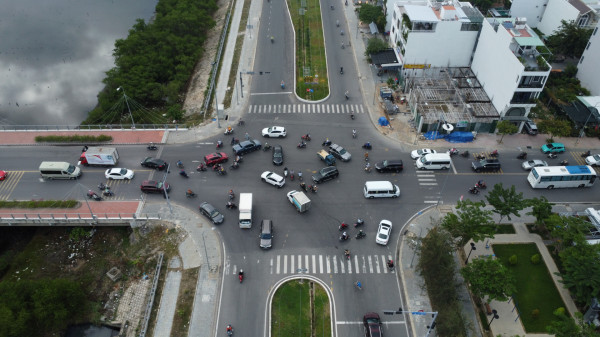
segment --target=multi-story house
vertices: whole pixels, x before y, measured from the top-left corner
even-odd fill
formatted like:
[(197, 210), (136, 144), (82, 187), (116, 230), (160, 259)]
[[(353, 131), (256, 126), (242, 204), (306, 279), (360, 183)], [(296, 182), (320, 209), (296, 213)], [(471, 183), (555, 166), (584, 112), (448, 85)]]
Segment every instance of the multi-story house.
[(579, 61), (578, 67), (577, 78), (581, 81), (581, 85), (589, 90), (594, 96), (600, 96), (600, 23), (595, 27), (588, 43)]
[(578, 27), (587, 28), (594, 27), (598, 21), (597, 9), (593, 8), (598, 6), (598, 0), (513, 0), (510, 10), (511, 17), (526, 17), (529, 26), (539, 29), (542, 33), (548, 36), (552, 35), (556, 30), (560, 28), (562, 20), (576, 23)]

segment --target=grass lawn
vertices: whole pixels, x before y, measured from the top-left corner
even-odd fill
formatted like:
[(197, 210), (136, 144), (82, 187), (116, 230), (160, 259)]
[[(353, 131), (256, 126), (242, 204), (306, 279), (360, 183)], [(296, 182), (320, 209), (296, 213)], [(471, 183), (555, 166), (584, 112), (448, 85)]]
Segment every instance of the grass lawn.
[[(289, 0), (288, 4), (295, 32), (296, 44), (296, 92), (299, 97), (309, 100), (319, 100), (328, 96), (329, 92), (327, 73), (327, 63), (326, 58), (320, 4), (320, 0)], [(300, 16), (301, 6), (304, 2), (306, 6), (303, 10), (304, 14)], [(309, 94), (307, 90), (313, 90)], [(328, 3), (323, 5), (328, 7)]]
[[(331, 325), (329, 309), (329, 299), (325, 292), (319, 285), (305, 280), (301, 283), (296, 280), (286, 283), (278, 289), (273, 299), (272, 308), (272, 317), (271, 336), (284, 336), (309, 337), (314, 335), (319, 336), (331, 336)], [(314, 322), (311, 318), (313, 313), (311, 310), (310, 290), (311, 286), (315, 288), (314, 307)], [(310, 331), (312, 326), (315, 331)]]
[[(540, 264), (535, 265), (530, 262), (531, 255), (540, 254), (535, 244), (493, 244), (493, 250), (497, 258), (512, 271), (516, 279), (516, 284), (517, 292), (514, 297), (516, 299), (520, 312), (520, 317), (527, 333), (546, 333), (545, 327), (555, 318), (553, 311), (558, 308), (565, 306), (554, 284), (546, 266), (542, 259)], [(513, 266), (507, 261), (512, 255), (516, 255), (518, 263)], [(532, 317), (532, 311), (537, 308), (540, 312), (537, 318)]]

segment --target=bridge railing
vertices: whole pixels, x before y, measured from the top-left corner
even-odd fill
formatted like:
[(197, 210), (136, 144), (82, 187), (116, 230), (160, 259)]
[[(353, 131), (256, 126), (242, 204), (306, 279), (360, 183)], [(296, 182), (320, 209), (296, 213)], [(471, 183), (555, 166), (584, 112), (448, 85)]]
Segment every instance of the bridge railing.
[(136, 124), (135, 126), (128, 124), (106, 124), (102, 125), (0, 125), (0, 130), (3, 131), (103, 131), (140, 130), (185, 130), (188, 125), (184, 124)]
[(88, 213), (22, 213), (16, 212), (14, 213), (8, 213), (0, 214), (0, 226), (26, 225), (33, 226), (45, 225), (52, 226), (70, 226), (79, 224), (100, 225), (117, 225), (128, 226), (137, 221), (156, 220), (162, 220), (161, 213), (151, 214), (153, 213), (142, 213), (138, 214), (132, 213), (96, 213), (92, 214)]

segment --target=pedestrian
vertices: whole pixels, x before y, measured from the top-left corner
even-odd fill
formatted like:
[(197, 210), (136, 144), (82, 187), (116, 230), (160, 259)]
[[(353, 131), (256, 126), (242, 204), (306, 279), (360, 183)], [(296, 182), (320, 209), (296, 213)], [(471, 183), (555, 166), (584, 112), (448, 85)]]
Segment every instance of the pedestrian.
[(248, 140), (250, 139), (250, 137), (248, 133), (246, 131), (245, 135), (245, 139)]

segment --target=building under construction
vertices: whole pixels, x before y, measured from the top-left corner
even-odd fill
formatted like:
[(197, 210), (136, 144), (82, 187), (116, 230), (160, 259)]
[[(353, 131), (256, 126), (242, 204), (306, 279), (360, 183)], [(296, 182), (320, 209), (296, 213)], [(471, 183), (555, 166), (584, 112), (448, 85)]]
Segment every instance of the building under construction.
[(454, 131), (481, 132), (493, 133), (500, 118), (498, 111), (492, 105), (491, 101), (474, 74), (469, 67), (460, 67), (458, 68), (445, 68), (429, 69), (424, 77), (405, 77), (404, 93), (407, 93), (409, 107), (414, 119), (417, 132), (424, 133), (431, 131), (437, 131), (441, 133)]

